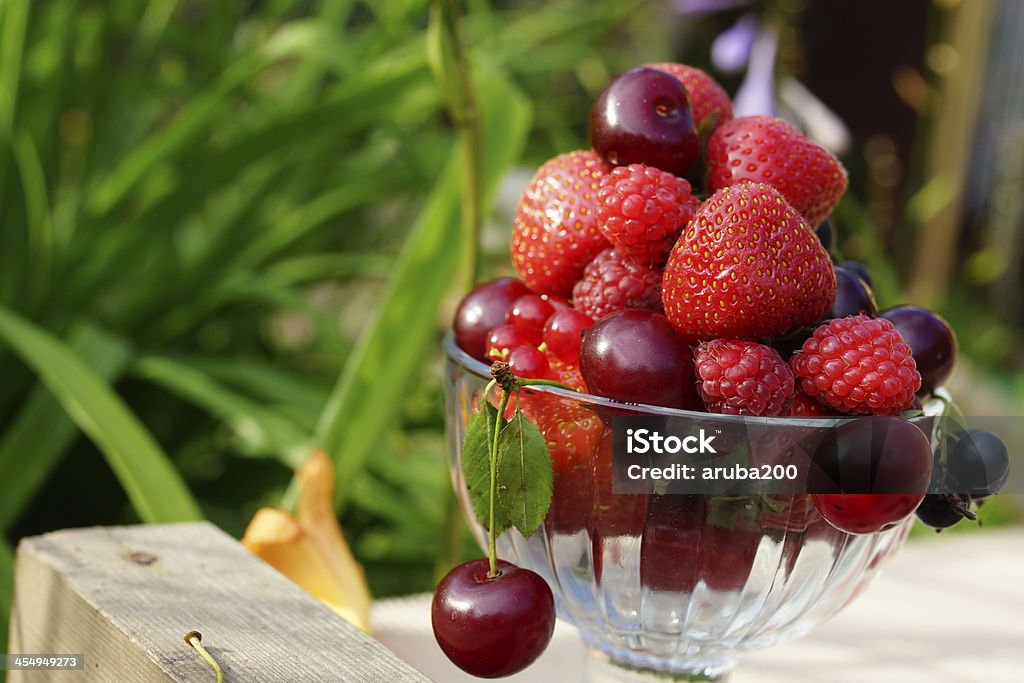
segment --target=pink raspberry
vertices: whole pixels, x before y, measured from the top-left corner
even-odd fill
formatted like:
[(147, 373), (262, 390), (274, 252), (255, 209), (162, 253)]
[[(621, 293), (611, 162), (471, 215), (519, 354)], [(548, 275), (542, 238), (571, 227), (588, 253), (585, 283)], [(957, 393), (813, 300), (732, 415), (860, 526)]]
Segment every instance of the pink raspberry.
[(834, 320), (817, 328), (790, 362), (802, 390), (818, 400), (842, 412), (853, 414), (895, 415), (911, 406), (921, 385), (921, 378), (909, 347), (890, 321), (882, 318), (873, 319), (862, 314)]
[(709, 412), (736, 415), (773, 416), (786, 414), (794, 393), (794, 377), (789, 368), (775, 349), (753, 342), (721, 339), (699, 344), (695, 353), (695, 366), (700, 394)]
[(641, 164), (615, 167), (600, 180), (597, 195), (597, 214), (599, 231), (609, 240), (624, 259), (646, 266), (662, 266), (666, 260), (679, 235), (689, 222), (699, 206), (699, 202), (693, 195), (689, 182), (659, 169)]
[(585, 269), (583, 277), (573, 288), (573, 304), (575, 308), (595, 321), (613, 312), (627, 308), (637, 308), (661, 312), (661, 271), (623, 260), (615, 249), (605, 249)]

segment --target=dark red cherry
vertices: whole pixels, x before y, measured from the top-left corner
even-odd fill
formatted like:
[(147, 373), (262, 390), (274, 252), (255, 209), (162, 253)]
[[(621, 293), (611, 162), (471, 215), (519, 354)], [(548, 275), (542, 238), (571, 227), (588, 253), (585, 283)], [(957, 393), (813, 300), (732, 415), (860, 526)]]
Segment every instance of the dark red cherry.
[(643, 67), (630, 70), (616, 77), (598, 97), (591, 110), (590, 123), (591, 142), (595, 150), (608, 162), (618, 166), (639, 163), (659, 168), (681, 177), (685, 175), (699, 154), (699, 143), (686, 90), (676, 78), (662, 71)]
[(915, 512), (925, 495), (905, 494), (813, 494), (812, 498), (816, 508), (823, 518), (836, 528), (849, 534), (868, 534), (892, 528)]
[(622, 402), (647, 404), (674, 408), (693, 409), (699, 406), (691, 351), (683, 339), (663, 315), (639, 309), (627, 309), (612, 314), (595, 323), (584, 335), (580, 351), (580, 368), (586, 385), (592, 393)]
[(977, 516), (970, 510), (970, 496), (955, 493), (928, 494), (916, 510), (916, 515), (921, 522), (937, 530), (937, 531), (954, 526), (964, 519), (976, 520)]
[(434, 636), (445, 655), (463, 671), (480, 678), (495, 678), (511, 675), (522, 670), (535, 661), (546, 648), (552, 636), (555, 620), (554, 600), (549, 586), (538, 574), (501, 560), (497, 564), (499, 572), (497, 577), (488, 577), (489, 562), (480, 558), (455, 567), (440, 583), (434, 593), (431, 613)]
[(507, 315), (512, 304), (518, 297), (529, 293), (528, 288), (519, 280), (512, 278), (499, 278), (479, 285), (469, 292), (460, 303), (455, 314), (453, 324), (456, 344), (464, 351), (479, 360), (486, 362), (485, 347), (488, 334), (493, 328), (506, 322)]
[(827, 521), (839, 530), (856, 534), (871, 533), (893, 527), (914, 512), (930, 487), (933, 464), (933, 455), (928, 437), (916, 426), (898, 417), (866, 417), (842, 424), (834, 430), (834, 438), (824, 439), (814, 456), (816, 468), (812, 470), (809, 480), (816, 508)]
[(955, 333), (947, 321), (937, 314), (924, 308), (910, 305), (901, 305), (881, 312), (880, 317), (889, 319), (911, 349), (918, 370), (922, 376), (921, 393), (930, 393), (948, 379), (954, 368), (958, 349), (958, 345)]
[(834, 267), (837, 283), (835, 300), (828, 317), (833, 318), (842, 318), (863, 313), (872, 317), (877, 316), (878, 310), (874, 295), (870, 287), (855, 273), (842, 267)]
[(584, 331), (593, 325), (593, 321), (590, 317), (575, 309), (567, 308), (555, 312), (548, 320), (543, 330), (543, 341), (554, 355), (563, 361), (575, 365), (579, 365), (579, 352)]

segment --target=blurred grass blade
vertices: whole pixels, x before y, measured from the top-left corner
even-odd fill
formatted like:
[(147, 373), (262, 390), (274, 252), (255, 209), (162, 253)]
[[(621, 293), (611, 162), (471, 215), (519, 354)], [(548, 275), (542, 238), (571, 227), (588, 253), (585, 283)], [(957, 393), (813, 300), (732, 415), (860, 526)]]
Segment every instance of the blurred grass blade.
[(13, 137), (13, 129), (22, 70), (22, 61), (29, 11), (29, 0), (7, 0), (0, 4), (0, 19), (2, 23), (0, 50), (0, 124), (3, 135), (9, 138)]
[[(350, 355), (317, 427), (318, 444), (334, 458), (337, 473), (336, 502), (342, 507), (358, 472), (393, 423), (407, 387), (420, 376), (419, 364), (436, 331), (438, 309), (459, 266), (459, 156), (456, 152), (439, 178), (419, 219), (400, 255), (387, 293), (378, 310), (378, 315)], [(477, 80), (484, 125), (484, 186), (491, 197), (505, 168), (520, 155), (529, 123), (530, 109), (523, 95), (509, 82), (495, 73)]]
[(294, 422), (282, 415), (228, 389), (201, 371), (169, 358), (149, 356), (138, 359), (131, 368), (133, 374), (160, 386), (209, 413), (229, 426), (244, 448), (250, 455), (272, 455), (294, 469), (308, 456), (309, 438)]
[[(30, 395), (16, 418), (6, 429), (0, 442), (0, 482), (4, 482), (4, 495), (0, 497), (0, 531), (8, 528), (35, 494), (79, 432), (60, 404), (44, 386), (37, 386)], [(108, 382), (119, 376), (129, 357), (128, 349), (120, 340), (91, 325), (81, 325), (68, 334), (71, 351), (101, 379)]]
[(108, 385), (62, 342), (5, 307), (0, 306), (0, 337), (45, 384), (80, 428), (96, 443), (125, 490), (134, 508), (144, 522), (153, 523), (198, 519), (202, 517), (199, 507), (179, 475), (151, 435)]
[(29, 258), (27, 291), (29, 303), (35, 303), (44, 295), (50, 274), (52, 262), (53, 232), (45, 174), (38, 150), (31, 136), (25, 133), (17, 133), (14, 138), (12, 146), (17, 167), (21, 177), (27, 221), (27, 243), (29, 247)]

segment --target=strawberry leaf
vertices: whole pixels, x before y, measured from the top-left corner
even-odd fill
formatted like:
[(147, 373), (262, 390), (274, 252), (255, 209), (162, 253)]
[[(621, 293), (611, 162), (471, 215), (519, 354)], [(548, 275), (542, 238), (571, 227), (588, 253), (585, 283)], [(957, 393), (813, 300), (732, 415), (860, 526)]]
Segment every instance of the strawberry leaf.
[(498, 485), (498, 502), (510, 522), (528, 539), (543, 522), (550, 506), (552, 494), (552, 468), (550, 452), (545, 439), (538, 428), (522, 416), (522, 412), (517, 410), (513, 417), (502, 430), (499, 436), (497, 481)]
[[(483, 402), (480, 409), (473, 415), (467, 427), (462, 452), (462, 469), (467, 489), (475, 515), (484, 528), (489, 531), (490, 511), (490, 454), (498, 411), (489, 403)], [(499, 535), (510, 527), (508, 518), (498, 500), (495, 506), (495, 534)]]

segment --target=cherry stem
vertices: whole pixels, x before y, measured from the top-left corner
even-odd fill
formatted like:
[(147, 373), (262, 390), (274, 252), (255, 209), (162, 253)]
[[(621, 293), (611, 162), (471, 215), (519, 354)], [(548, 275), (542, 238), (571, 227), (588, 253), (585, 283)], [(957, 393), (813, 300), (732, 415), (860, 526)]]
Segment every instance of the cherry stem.
[(500, 431), (503, 425), (504, 415), (510, 395), (508, 391), (503, 391), (499, 404), (490, 455), (490, 488), (488, 536), (489, 545), (488, 550), (489, 569), (488, 578), (494, 578), (498, 576), (497, 566), (495, 520), (497, 485), (497, 459)]
[(184, 635), (184, 641), (191, 647), (213, 668), (216, 678), (216, 683), (223, 683), (224, 679), (223, 671), (220, 665), (216, 660), (206, 649), (202, 644), (202, 636), (200, 632), (192, 630)]

